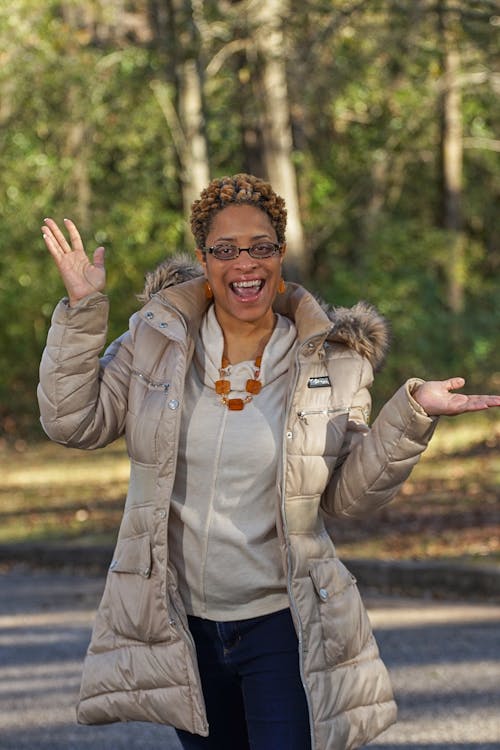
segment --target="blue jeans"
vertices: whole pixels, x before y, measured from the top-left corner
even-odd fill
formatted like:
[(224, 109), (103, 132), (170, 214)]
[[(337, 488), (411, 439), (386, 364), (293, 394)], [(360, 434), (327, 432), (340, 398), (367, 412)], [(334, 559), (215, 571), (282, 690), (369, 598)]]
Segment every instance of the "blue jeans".
[(290, 612), (288, 608), (272, 614), (240, 621), (216, 622), (189, 616), (189, 626), (195, 642), (209, 725), (209, 738), (177, 730), (178, 737), (184, 750), (307, 750), (311, 748), (308, 709), (299, 671), (298, 643)]

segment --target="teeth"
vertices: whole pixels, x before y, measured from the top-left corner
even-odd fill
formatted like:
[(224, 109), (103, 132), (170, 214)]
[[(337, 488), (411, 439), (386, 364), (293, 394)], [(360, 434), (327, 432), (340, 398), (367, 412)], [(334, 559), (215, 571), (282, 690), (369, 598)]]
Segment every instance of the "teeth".
[(258, 287), (262, 284), (260, 280), (250, 280), (252, 281), (247, 281), (233, 282), (233, 286), (239, 288), (245, 288)]

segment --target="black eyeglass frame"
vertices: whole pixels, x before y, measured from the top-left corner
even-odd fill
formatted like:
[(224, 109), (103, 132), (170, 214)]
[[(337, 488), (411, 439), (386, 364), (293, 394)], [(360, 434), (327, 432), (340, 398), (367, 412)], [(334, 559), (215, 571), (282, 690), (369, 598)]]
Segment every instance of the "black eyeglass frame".
[[(223, 244), (202, 248), (203, 254), (210, 253), (218, 260), (224, 261), (229, 260), (233, 260), (239, 257), (240, 253), (244, 251), (248, 252), (251, 258), (259, 260), (264, 260), (282, 254), (283, 243), (275, 243), (268, 241), (262, 242), (258, 243), (258, 242), (251, 246), (245, 248), (230, 244), (222, 245)], [(253, 255), (253, 249), (262, 245), (272, 245), (274, 249), (271, 254), (264, 256)], [(217, 257), (214, 253), (219, 248), (235, 248), (237, 251), (236, 255), (228, 257)]]

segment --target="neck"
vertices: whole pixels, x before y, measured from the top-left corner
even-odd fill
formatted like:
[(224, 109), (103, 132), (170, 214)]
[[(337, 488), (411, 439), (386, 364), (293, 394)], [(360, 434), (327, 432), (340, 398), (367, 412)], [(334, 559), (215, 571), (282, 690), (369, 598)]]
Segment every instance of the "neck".
[(273, 332), (275, 325), (275, 317), (273, 313), (266, 321), (262, 321), (257, 324), (251, 323), (240, 322), (236, 325), (221, 325), (224, 337), (224, 354), (232, 365), (242, 361), (255, 360), (256, 357), (262, 355), (263, 351)]

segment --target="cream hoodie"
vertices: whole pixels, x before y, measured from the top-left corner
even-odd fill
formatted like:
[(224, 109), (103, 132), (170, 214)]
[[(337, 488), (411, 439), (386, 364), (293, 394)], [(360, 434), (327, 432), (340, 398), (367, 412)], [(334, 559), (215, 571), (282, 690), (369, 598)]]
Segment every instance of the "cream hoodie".
[[(277, 464), (282, 436), (287, 375), (296, 338), (296, 328), (288, 318), (278, 315), (276, 326), (263, 354), (261, 372), (262, 391), (240, 411), (229, 411), (216, 394), (214, 383), (218, 379), (224, 343), (222, 331), (211, 306), (204, 319), (187, 379), (177, 469), (171, 505), (169, 528), (170, 555), (179, 577), (179, 588), (188, 613), (214, 620), (232, 620), (249, 618), (279, 610), (289, 606), (276, 529)], [(253, 377), (254, 362), (243, 362), (230, 367), (231, 397), (244, 397), (246, 380)]]

